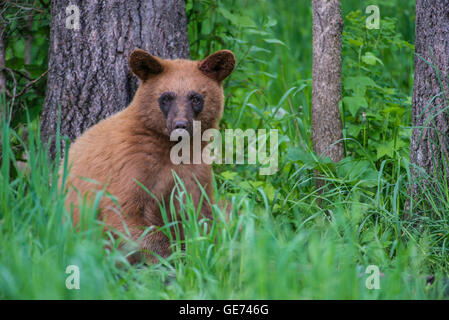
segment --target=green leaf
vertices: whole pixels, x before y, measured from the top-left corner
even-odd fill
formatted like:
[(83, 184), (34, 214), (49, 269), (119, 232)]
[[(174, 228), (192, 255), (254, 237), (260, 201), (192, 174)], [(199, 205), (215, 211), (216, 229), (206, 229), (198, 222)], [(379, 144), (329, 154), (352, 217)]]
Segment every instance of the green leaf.
[(402, 140), (398, 139), (397, 138), (396, 145), (395, 147), (395, 141), (393, 140), (383, 143), (379, 144), (376, 148), (377, 154), (377, 159), (379, 159), (385, 155), (391, 158), (393, 158), (395, 152), (404, 147), (408, 144)]
[(273, 18), (269, 16), (268, 17), (268, 21), (264, 24), (264, 28), (269, 28), (274, 26), (277, 25), (277, 20), (276, 20)]
[(229, 180), (233, 180), (236, 175), (237, 177), (237, 172), (229, 171), (225, 171), (221, 173), (221, 175), (224, 179)]
[(255, 23), (252, 19), (247, 16), (238, 16), (234, 14), (233, 14), (221, 6), (218, 10), (222, 14), (224, 18), (228, 19), (231, 23), (238, 26), (255, 28), (257, 27)]
[(347, 180), (347, 182), (353, 185), (357, 184), (361, 186), (368, 187), (373, 187), (377, 185), (377, 179), (378, 173), (372, 165), (368, 160), (356, 160), (348, 157), (341, 160), (338, 164), (337, 173), (340, 178)]
[(265, 183), (265, 186), (264, 184), (263, 189), (269, 201), (272, 202), (274, 199), (274, 195), (275, 197), (276, 190), (273, 186), (273, 185), (269, 183)]
[(355, 117), (360, 107), (366, 107), (369, 105), (364, 97), (357, 96), (355, 97), (345, 97), (343, 98), (343, 102), (345, 106), (350, 112), (353, 117)]
[(257, 181), (245, 180), (247, 181), (243, 181), (239, 184), (242, 189), (256, 189), (264, 185), (264, 182), (262, 181)]
[(24, 65), (24, 59), (22, 58), (17, 57), (13, 57), (5, 61), (6, 67), (11, 68), (9, 69), (20, 70)]
[(262, 52), (271, 53), (271, 51), (265, 48), (261, 48), (253, 45), (253, 46), (250, 47), (250, 52), (253, 53), (258, 52)]
[(27, 65), (25, 65), (25, 69), (29, 72), (32, 78), (36, 78), (40, 76), (41, 74), (45, 72), (45, 68), (39, 65), (29, 64)]
[(238, 25), (238, 18), (233, 14), (224, 8), (220, 6), (219, 11), (223, 16), (225, 18), (231, 22), (232, 23)]
[(358, 46), (362, 46), (363, 44), (364, 43), (360, 41), (355, 39), (347, 39), (347, 41), (351, 44)]
[(363, 62), (369, 65), (375, 65), (377, 62), (383, 65), (383, 62), (378, 58), (371, 52), (366, 52), (365, 55), (361, 58)]
[(400, 116), (404, 114), (406, 110), (406, 109), (398, 105), (393, 105), (393, 106), (383, 109), (382, 112), (386, 114), (395, 113)]
[(394, 95), (396, 93), (396, 89), (394, 88), (382, 88), (382, 90), (383, 90), (385, 94), (390, 95)]
[(348, 127), (347, 131), (348, 135), (355, 137), (357, 137), (359, 134), (362, 128), (362, 126), (361, 125), (349, 124)]
[(305, 164), (313, 164), (316, 162), (315, 161), (311, 154), (302, 149), (298, 148), (289, 148), (287, 152), (287, 159), (288, 159), (292, 161), (299, 161), (304, 163)]
[(376, 83), (370, 78), (366, 76), (359, 76), (357, 77), (349, 77), (344, 80), (343, 85), (346, 91), (347, 90), (352, 90), (355, 94), (357, 96), (364, 96), (366, 92), (366, 88), (369, 87), (378, 87)]
[(279, 77), (277, 76), (279, 75), (270, 73), (262, 71), (261, 72), (257, 72), (257, 74), (262, 74), (267, 76), (273, 79), (277, 79)]
[(392, 157), (392, 151), (390, 148), (390, 147), (389, 143), (382, 143), (384, 144), (380, 144), (376, 147), (377, 155), (377, 160), (381, 158), (386, 155), (390, 155), (388, 156)]
[(265, 42), (269, 43), (273, 43), (282, 45), (287, 47), (287, 45), (285, 43), (278, 39), (274, 39), (274, 38), (272, 39), (264, 39)]

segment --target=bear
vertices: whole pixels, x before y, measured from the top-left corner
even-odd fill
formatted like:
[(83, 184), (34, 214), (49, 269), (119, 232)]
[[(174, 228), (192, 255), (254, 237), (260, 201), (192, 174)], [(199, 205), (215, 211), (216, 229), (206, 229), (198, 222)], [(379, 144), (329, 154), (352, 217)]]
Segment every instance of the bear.
[[(97, 219), (104, 221), (106, 228), (126, 234), (124, 230), (129, 230), (132, 239), (139, 242), (139, 253), (127, 259), (132, 263), (143, 258), (150, 263), (158, 261), (157, 255), (166, 258), (171, 252), (169, 238), (161, 231), (154, 231), (142, 234), (147, 227), (160, 227), (165, 224), (159, 206), (161, 202), (169, 209), (170, 198), (175, 185), (173, 171), (182, 180), (196, 207), (201, 203), (202, 187), (213, 204), (212, 173), (212, 166), (203, 162), (199, 164), (173, 164), (170, 158), (170, 150), (177, 141), (171, 141), (170, 136), (174, 130), (183, 130), (191, 135), (193, 121), (200, 121), (202, 132), (210, 128), (218, 129), (218, 122), (222, 115), (224, 106), (223, 81), (231, 74), (235, 67), (235, 56), (230, 50), (220, 50), (199, 61), (183, 59), (169, 60), (154, 56), (142, 49), (136, 49), (130, 54), (129, 65), (131, 72), (139, 78), (139, 86), (130, 104), (123, 110), (101, 121), (88, 129), (72, 143), (66, 155), (69, 173), (66, 179), (67, 193), (66, 208), (73, 213), (73, 223), (76, 227), (80, 220), (79, 199), (84, 196), (92, 201), (99, 190), (104, 190), (115, 197), (119, 206), (109, 197), (103, 197), (100, 202)], [(211, 206), (202, 200), (201, 217), (212, 219)], [(151, 196), (139, 183), (150, 191)], [(174, 208), (179, 210), (179, 201)], [(179, 214), (175, 212), (175, 216), (179, 221)]]

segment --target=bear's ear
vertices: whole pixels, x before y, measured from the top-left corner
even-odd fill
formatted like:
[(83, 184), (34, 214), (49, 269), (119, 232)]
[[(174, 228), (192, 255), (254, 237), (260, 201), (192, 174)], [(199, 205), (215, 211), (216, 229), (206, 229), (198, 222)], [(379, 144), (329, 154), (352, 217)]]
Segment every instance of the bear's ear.
[(136, 49), (130, 54), (129, 63), (131, 71), (135, 74), (142, 80), (146, 80), (153, 75), (160, 74), (163, 70), (162, 59), (157, 57), (153, 56), (146, 51), (141, 49)]
[(221, 50), (212, 54), (203, 60), (199, 64), (199, 69), (202, 73), (211, 78), (219, 82), (223, 80), (228, 76), (229, 76), (234, 69), (235, 65), (235, 56), (231, 51), (227, 50)]

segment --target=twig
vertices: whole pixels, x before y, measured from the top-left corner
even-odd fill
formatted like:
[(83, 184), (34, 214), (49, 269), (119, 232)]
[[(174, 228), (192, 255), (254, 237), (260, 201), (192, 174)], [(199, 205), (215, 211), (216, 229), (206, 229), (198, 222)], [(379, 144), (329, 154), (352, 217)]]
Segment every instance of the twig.
[(16, 3), (11, 3), (11, 5), (16, 7), (22, 10), (27, 11), (36, 11), (40, 13), (43, 13), (44, 11), (40, 9), (32, 7), (28, 7), (20, 5)]
[(16, 96), (17, 97), (21, 96), (22, 95), (32, 86), (44, 77), (48, 72), (48, 70), (47, 70), (37, 78), (36, 79), (29, 82)]

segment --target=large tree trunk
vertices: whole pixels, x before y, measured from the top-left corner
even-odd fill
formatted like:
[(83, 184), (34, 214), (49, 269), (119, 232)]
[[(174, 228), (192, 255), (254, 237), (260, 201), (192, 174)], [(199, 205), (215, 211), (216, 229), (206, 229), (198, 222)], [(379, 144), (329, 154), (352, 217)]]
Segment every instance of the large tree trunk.
[[(72, 140), (99, 121), (124, 108), (129, 104), (137, 88), (137, 77), (131, 77), (128, 62), (130, 52), (137, 47), (147, 50), (152, 54), (165, 58), (189, 58), (189, 47), (184, 0), (95, 0), (91, 1), (73, 0), (53, 0), (51, 4), (51, 24), (49, 58), (49, 70), (46, 96), (41, 119), (41, 129), (44, 142), (54, 138), (56, 132), (59, 106), (61, 111), (61, 134), (67, 136)], [(80, 18), (80, 30), (66, 28), (66, 19), (74, 13), (65, 11), (69, 5), (75, 5), (79, 8)], [(50, 156), (55, 157), (55, 146), (54, 141), (50, 144)]]
[[(344, 151), (342, 139), (342, 125), (339, 107), (339, 102), (341, 99), (341, 54), (343, 22), (341, 15), (340, 0), (312, 0), (313, 12), (313, 78), (312, 101), (312, 139), (314, 150), (319, 156), (325, 157), (329, 156), (333, 161), (338, 162), (344, 157)], [(317, 186), (322, 186), (321, 180), (317, 178)]]
[[(449, 1), (445, 0), (434, 1), (426, 0), (417, 0), (416, 5), (415, 61), (415, 71), (412, 118), (413, 130), (411, 141), (410, 158), (412, 165), (412, 181), (417, 182), (421, 180), (427, 184), (432, 180), (424, 180), (417, 167), (423, 168), (430, 177), (443, 179), (449, 175), (448, 167), (449, 137), (449, 115), (448, 104), (449, 92), (448, 88), (449, 64)], [(414, 196), (419, 195), (418, 183), (414, 183), (411, 189)]]

